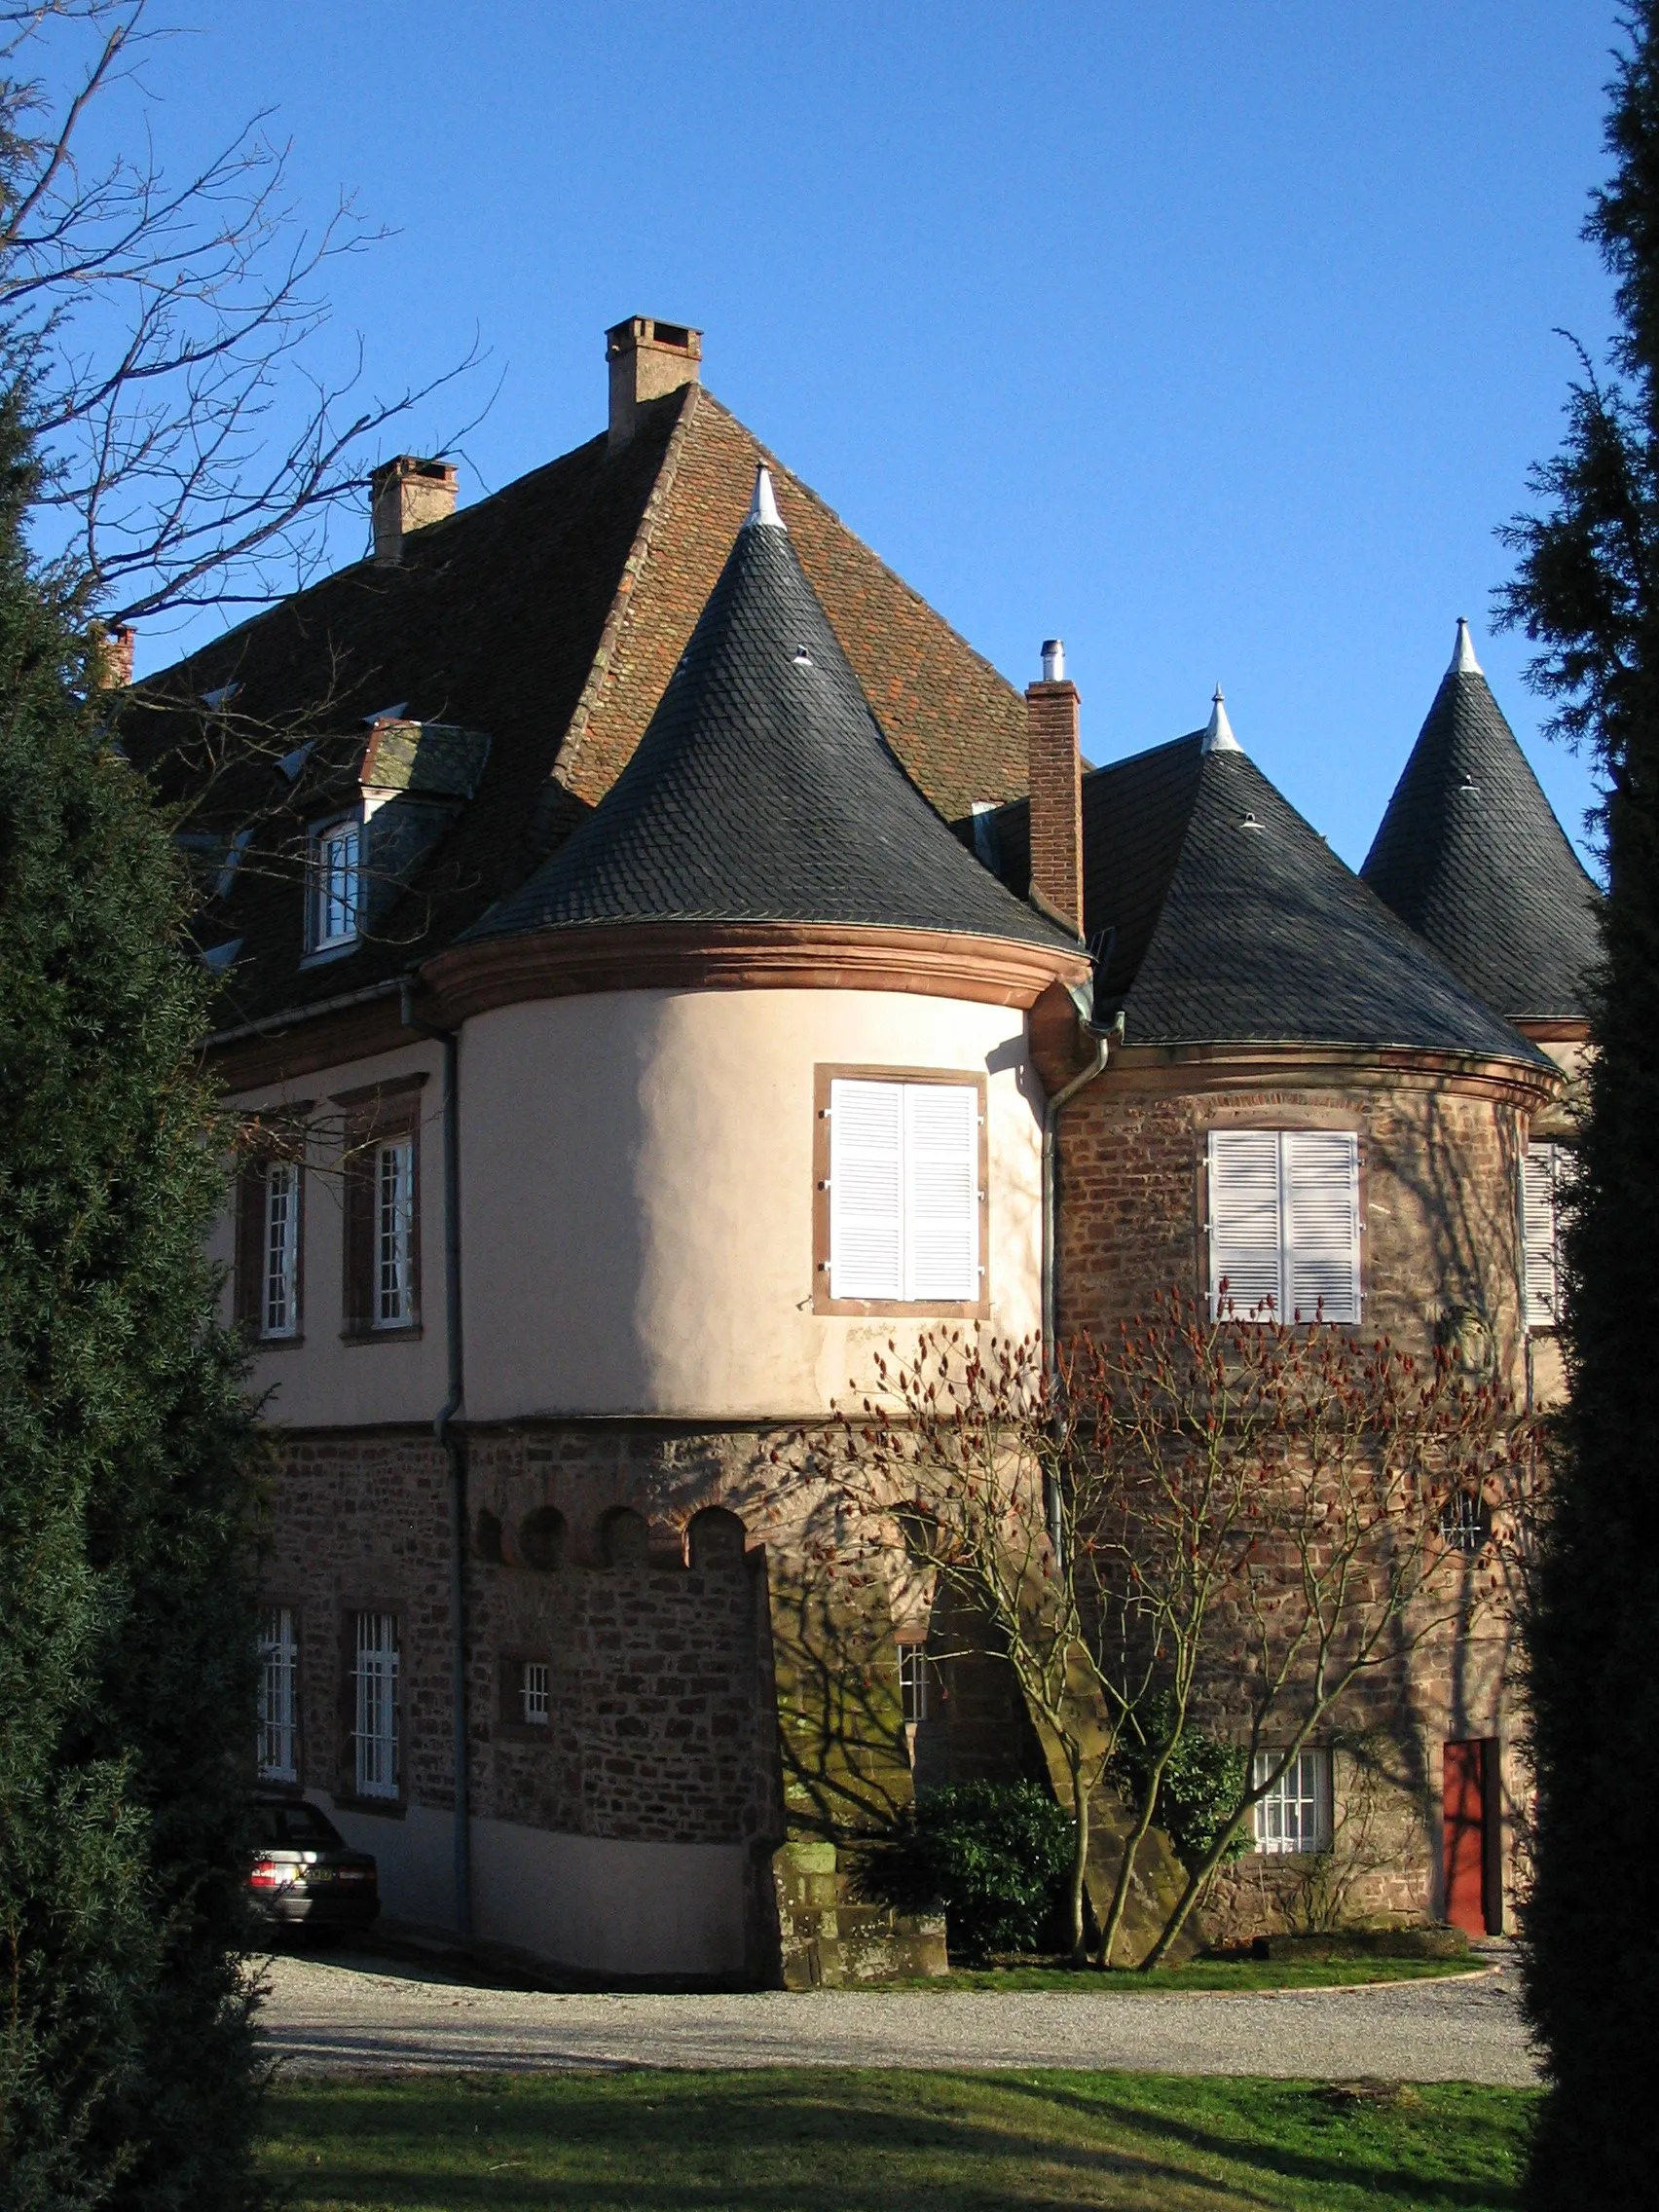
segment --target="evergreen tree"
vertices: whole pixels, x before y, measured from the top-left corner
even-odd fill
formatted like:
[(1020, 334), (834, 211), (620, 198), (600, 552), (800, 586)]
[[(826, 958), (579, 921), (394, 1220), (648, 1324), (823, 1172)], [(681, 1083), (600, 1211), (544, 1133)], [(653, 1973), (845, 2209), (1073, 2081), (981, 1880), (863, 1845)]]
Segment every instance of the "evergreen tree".
[(206, 1013), (205, 978), (184, 945), (185, 885), (166, 830), (141, 784), (97, 730), (73, 592), (28, 560), (23, 527), (37, 482), (17, 386), (0, 400), (0, 2202), (13, 2212), (111, 2204), (136, 2212), (251, 2204), (250, 2147), (258, 2086), (242, 1969), (241, 1841), (253, 1702), (250, 1475), (254, 1434), (234, 1343), (217, 1329), (203, 1238), (224, 1198), (208, 1099), (191, 1064)]
[(1594, 1004), (1595, 1061), (1566, 1244), (1567, 1277), (1564, 1332), (1569, 1385), (1528, 1639), (1538, 1790), (1534, 1888), (1525, 1921), (1527, 2007), (1545, 2052), (1549, 2092), (1531, 2161), (1529, 2201), (1534, 2208), (1650, 2206), (1659, 2173), (1659, 1903), (1649, 1880), (1659, 1843), (1659, 1430), (1652, 1368), (1659, 1335), (1659, 104), (1658, 0), (1640, 0), (1624, 21), (1629, 43), (1617, 59), (1605, 139), (1615, 166), (1585, 226), (1616, 279), (1615, 382), (1601, 383), (1589, 367), (1571, 394), (1563, 450), (1532, 478), (1543, 511), (1517, 520), (1504, 535), (1520, 558), (1504, 611), (1543, 647), (1530, 674), (1556, 706), (1553, 729), (1591, 751), (1604, 788), (1608, 886)]

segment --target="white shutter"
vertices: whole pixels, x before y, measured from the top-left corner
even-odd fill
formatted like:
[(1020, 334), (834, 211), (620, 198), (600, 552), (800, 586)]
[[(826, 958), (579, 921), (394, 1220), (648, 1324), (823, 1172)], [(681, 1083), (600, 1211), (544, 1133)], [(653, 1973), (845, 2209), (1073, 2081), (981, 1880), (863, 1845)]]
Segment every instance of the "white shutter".
[(836, 1299), (899, 1300), (903, 1294), (903, 1088), (897, 1084), (836, 1078), (830, 1086), (830, 1296)]
[(1523, 1173), (1523, 1212), (1527, 1318), (1530, 1328), (1555, 1328), (1559, 1315), (1559, 1291), (1557, 1242), (1557, 1147), (1552, 1144), (1535, 1144), (1528, 1146)]
[(1268, 1130), (1211, 1130), (1208, 1139), (1211, 1310), (1219, 1313), (1224, 1280), (1234, 1313), (1243, 1319), (1271, 1301), (1275, 1317), (1283, 1313), (1278, 1132)]
[(978, 1124), (977, 1088), (930, 1084), (903, 1086), (904, 1299), (932, 1304), (976, 1300), (978, 1295)]
[(1310, 1323), (1316, 1315), (1328, 1322), (1357, 1322), (1360, 1318), (1360, 1275), (1357, 1136), (1338, 1130), (1281, 1131), (1281, 1184), (1283, 1215), (1285, 1318)]

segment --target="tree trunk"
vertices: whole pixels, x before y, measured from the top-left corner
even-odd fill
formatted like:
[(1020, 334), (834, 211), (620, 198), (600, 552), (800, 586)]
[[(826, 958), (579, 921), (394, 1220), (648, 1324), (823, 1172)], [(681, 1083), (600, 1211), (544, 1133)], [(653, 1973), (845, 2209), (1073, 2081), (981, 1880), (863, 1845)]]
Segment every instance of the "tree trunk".
[(1139, 1850), (1154, 1823), (1162, 1776), (1173, 1750), (1172, 1745), (1158, 1762), (1141, 1798), (1135, 1823), (1124, 1845), (1119, 1868), (1101, 1940), (1100, 1959), (1103, 1967), (1111, 1968), (1113, 1950), (1123, 1922)]
[(1074, 1814), (1074, 1845), (1068, 1891), (1071, 1957), (1076, 1961), (1086, 1958), (1084, 1900), (1086, 1873), (1090, 1832), (1088, 1792), (1083, 1779), (1083, 1762), (1080, 1754), (1068, 1745), (1066, 1753), (1072, 1788)]

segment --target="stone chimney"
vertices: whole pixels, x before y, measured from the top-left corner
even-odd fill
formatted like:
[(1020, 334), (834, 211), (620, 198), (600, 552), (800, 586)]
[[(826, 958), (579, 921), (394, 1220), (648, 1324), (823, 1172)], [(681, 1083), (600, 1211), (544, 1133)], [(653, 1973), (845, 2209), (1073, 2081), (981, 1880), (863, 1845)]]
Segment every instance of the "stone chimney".
[(1083, 928), (1083, 853), (1080, 739), (1080, 693), (1065, 677), (1063, 645), (1056, 639), (1043, 645), (1043, 679), (1026, 689), (1028, 735), (1031, 889), (1081, 935)]
[(700, 381), (701, 331), (649, 317), (634, 316), (612, 327), (606, 333), (609, 385), (608, 450), (613, 451), (629, 442), (635, 432), (637, 405)]
[(458, 493), (458, 471), (455, 465), (436, 460), (400, 455), (371, 470), (371, 504), (375, 562), (389, 566), (401, 561), (403, 540), (411, 534), (455, 512)]

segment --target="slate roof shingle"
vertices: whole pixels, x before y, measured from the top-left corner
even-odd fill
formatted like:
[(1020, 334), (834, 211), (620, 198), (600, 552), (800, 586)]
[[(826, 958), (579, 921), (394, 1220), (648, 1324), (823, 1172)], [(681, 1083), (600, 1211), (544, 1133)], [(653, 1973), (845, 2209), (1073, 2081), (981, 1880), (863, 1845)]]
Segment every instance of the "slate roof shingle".
[[(1284, 1043), (1478, 1053), (1542, 1064), (1536, 1050), (1480, 1002), (1349, 869), (1241, 751), (1204, 751), (1203, 732), (1089, 772), (1083, 781), (1085, 934), (1097, 948), (1096, 1019), (1107, 1020), (1122, 1007), (1128, 1045)], [(1016, 892), (1029, 872), (1027, 808), (1022, 800), (992, 818), (1004, 878)]]
[(1443, 681), (1360, 872), (1379, 897), (1426, 940), (1468, 987), (1511, 1021), (1586, 1019), (1585, 981), (1599, 956), (1595, 884), (1579, 862), (1473, 656), (1460, 650)]
[[(612, 452), (603, 435), (405, 540), (398, 567), (360, 562), (280, 603), (141, 686), (134, 757), (166, 743), (165, 700), (236, 686), (234, 713), (253, 725), (277, 729), (326, 700), (326, 729), (367, 737), (359, 719), (397, 700), (409, 720), (459, 724), (491, 740), (482, 783), (370, 938), (345, 958), (305, 968), (300, 889), (293, 854), (297, 818), (271, 812), (289, 799), (313, 818), (344, 802), (336, 740), (334, 786), (312, 774), (292, 793), (268, 761), (220, 781), (213, 798), (224, 833), (245, 820), (273, 818), (286, 838), (286, 857), (248, 853), (229, 896), (204, 917), (203, 940), (240, 938), (243, 947), (219, 998), (214, 1024), (223, 1030), (390, 979), (450, 943), (551, 852), (614, 782), (650, 718), (743, 520), (763, 448), (704, 387), (692, 386), (639, 406), (635, 437)], [(1022, 701), (1006, 682), (795, 478), (776, 468), (777, 494), (802, 564), (899, 758), (926, 795), (950, 812), (1024, 789), (1026, 750)]]
[(968, 854), (911, 781), (888, 744), (784, 528), (754, 521), (739, 530), (728, 559), (651, 720), (610, 791), (555, 855), (467, 934), (474, 939), (628, 922), (797, 922), (970, 934), (1075, 949), (1075, 942), (1016, 899)]

